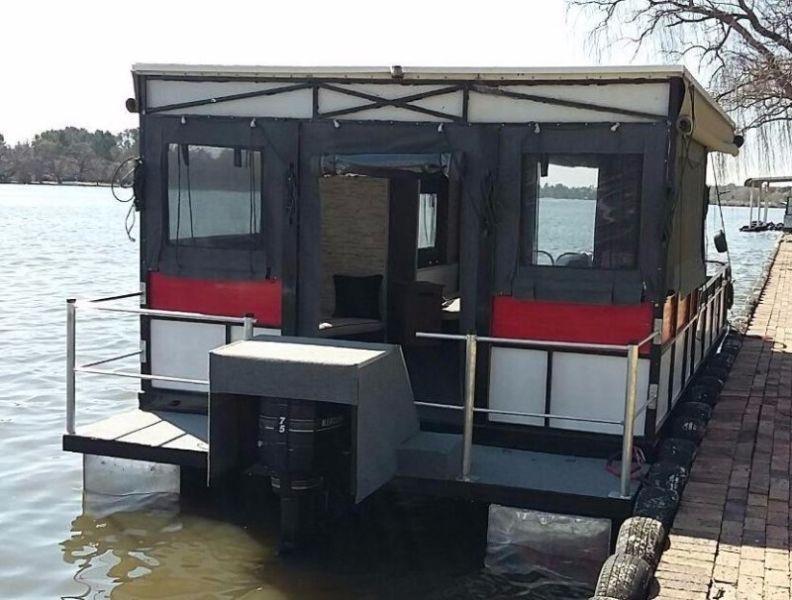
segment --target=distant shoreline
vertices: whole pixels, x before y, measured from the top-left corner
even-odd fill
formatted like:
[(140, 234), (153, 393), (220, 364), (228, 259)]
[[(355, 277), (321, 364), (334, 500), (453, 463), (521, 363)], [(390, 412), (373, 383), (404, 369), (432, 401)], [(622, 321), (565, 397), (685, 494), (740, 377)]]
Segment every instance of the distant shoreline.
[(54, 186), (77, 187), (110, 187), (111, 183), (99, 182), (60, 182), (62, 183), (47, 181), (43, 181), (39, 182), (30, 182), (26, 183), (10, 182), (0, 182), (0, 185), (11, 185), (34, 186)]
[[(13, 182), (0, 182), (0, 185), (48, 186), (57, 187), (57, 186), (74, 187), (109, 188), (112, 184), (104, 182), (89, 182), (71, 181), (59, 183), (51, 181), (42, 181), (38, 182), (21, 183)], [(749, 207), (748, 200), (721, 197), (721, 206), (738, 207)], [(785, 209), (785, 204), (776, 200), (771, 200), (770, 204), (770, 208)], [(709, 203), (711, 205), (717, 205), (718, 203), (713, 193)]]

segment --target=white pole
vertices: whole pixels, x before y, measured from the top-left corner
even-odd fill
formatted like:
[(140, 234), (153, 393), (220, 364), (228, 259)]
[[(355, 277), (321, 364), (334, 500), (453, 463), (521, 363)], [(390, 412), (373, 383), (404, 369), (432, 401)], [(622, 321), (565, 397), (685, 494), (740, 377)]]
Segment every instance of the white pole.
[(74, 298), (67, 299), (66, 328), (66, 432), (73, 435), (75, 431), (75, 414), (76, 410), (75, 385), (76, 336), (76, 304)]
[(748, 225), (751, 225), (753, 221), (753, 217), (754, 195), (754, 189), (753, 184), (749, 187), (749, 218)]
[(476, 382), (476, 369), (477, 339), (475, 334), (469, 333), (466, 336), (466, 355), (464, 401), (465, 401), (464, 414), (462, 458), (462, 470), (461, 479), (468, 482), (471, 478), (470, 474), (472, 458), (472, 445), (474, 414), (475, 388)]
[(767, 223), (768, 221), (769, 199), (769, 190), (770, 186), (769, 182), (765, 184), (764, 193), (764, 222)]
[(623, 498), (628, 498), (631, 494), (631, 480), (634, 426), (636, 407), (639, 358), (639, 345), (633, 344), (628, 347), (626, 384), (624, 414), (622, 454), (620, 486), (620, 493)]
[(248, 313), (244, 316), (243, 329), (243, 340), (249, 340), (253, 339), (254, 331), (253, 327), (254, 325), (254, 317), (252, 313)]

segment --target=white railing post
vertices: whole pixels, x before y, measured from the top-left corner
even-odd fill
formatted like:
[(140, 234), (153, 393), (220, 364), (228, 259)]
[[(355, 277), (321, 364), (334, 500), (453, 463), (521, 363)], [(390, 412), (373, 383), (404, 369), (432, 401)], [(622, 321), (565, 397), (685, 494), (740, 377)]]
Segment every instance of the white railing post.
[(631, 484), (632, 460), (634, 436), (634, 424), (636, 411), (637, 389), (639, 358), (639, 346), (631, 343), (628, 347), (627, 356), (627, 369), (624, 414), (621, 472), (620, 481), (620, 494), (624, 499), (631, 496)]
[(753, 221), (754, 197), (754, 187), (752, 183), (749, 189), (749, 218), (748, 225), (750, 226)]
[(472, 458), (472, 449), (476, 372), (477, 336), (473, 333), (467, 333), (466, 338), (464, 405), (464, 414), (462, 460), (462, 466), (461, 479), (468, 482), (471, 478), (470, 474)]
[(75, 371), (76, 349), (76, 304), (74, 298), (67, 299), (66, 310), (66, 432), (73, 435), (75, 431)]
[(768, 218), (769, 205), (770, 201), (769, 198), (770, 186), (769, 182), (765, 184), (764, 189), (765, 193), (763, 194), (764, 200), (764, 214), (763, 218), (764, 224), (768, 222)]
[(243, 340), (249, 340), (253, 339), (254, 331), (254, 317), (252, 313), (248, 313), (244, 316), (243, 327)]

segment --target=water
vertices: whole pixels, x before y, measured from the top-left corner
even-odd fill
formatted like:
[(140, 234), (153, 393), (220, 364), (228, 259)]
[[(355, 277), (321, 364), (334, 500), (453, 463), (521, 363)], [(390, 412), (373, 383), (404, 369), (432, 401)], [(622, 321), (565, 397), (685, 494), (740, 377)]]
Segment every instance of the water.
[[(731, 320), (736, 323), (743, 321), (748, 315), (748, 302), (756, 287), (761, 284), (762, 269), (771, 258), (773, 250), (780, 236), (780, 232), (772, 231), (749, 233), (740, 232), (739, 228), (749, 222), (749, 209), (745, 207), (723, 207), (723, 221), (729, 246), (734, 284), (734, 305), (731, 315)], [(712, 242), (713, 237), (722, 227), (720, 214), (717, 206), (710, 206), (707, 225), (707, 255), (709, 259), (725, 261), (729, 259), (727, 255), (717, 253)], [(769, 209), (768, 220), (777, 223), (784, 222), (784, 209)]]
[[(544, 593), (524, 593), (537, 584), (532, 580), (508, 583), (476, 573), (482, 557), (479, 545), (481, 514), (471, 507), (403, 500), (375, 503), (334, 532), (315, 554), (294, 562), (275, 555), (276, 524), (265, 522), (255, 531), (203, 506), (180, 507), (164, 501), (138, 510), (125, 501), (110, 510), (90, 511), (83, 507), (81, 456), (61, 451), (64, 411), (64, 298), (72, 296), (87, 297), (137, 289), (137, 246), (126, 239), (123, 222), (127, 207), (113, 201), (107, 189), (30, 186), (0, 186), (0, 308), (0, 532), (0, 599), (47, 598), (283, 598), (418, 597), (433, 594), (451, 598), (443, 590), (464, 583), (468, 596), (488, 597), (497, 591), (521, 590), (524, 598), (545, 598)], [(78, 329), (78, 357), (86, 361), (134, 350), (138, 333), (136, 319), (80, 314)], [(747, 220), (747, 208), (724, 208), (739, 297), (746, 297), (778, 234), (739, 234), (735, 230)], [(78, 423), (87, 423), (132, 407), (137, 384), (131, 380), (82, 376), (78, 378)]]

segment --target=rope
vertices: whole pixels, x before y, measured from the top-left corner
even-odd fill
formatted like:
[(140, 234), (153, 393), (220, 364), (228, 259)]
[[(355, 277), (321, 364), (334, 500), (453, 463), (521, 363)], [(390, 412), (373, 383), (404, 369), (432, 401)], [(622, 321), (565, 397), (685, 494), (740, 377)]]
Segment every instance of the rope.
[[(725, 221), (723, 214), (723, 209), (721, 201), (721, 192), (719, 186), (717, 175), (717, 168), (713, 168), (713, 174), (715, 182), (715, 186), (716, 196), (719, 213), (721, 224), (721, 230), (725, 237), (726, 233)], [(727, 243), (726, 253), (727, 257), (727, 264), (731, 272), (731, 262), (730, 251)]]
[[(637, 446), (633, 446), (630, 478), (633, 480), (639, 479), (644, 465), (645, 465), (646, 461), (645, 455), (642, 449)], [(605, 468), (609, 473), (615, 476), (621, 476), (621, 471), (620, 465), (621, 461), (621, 453), (616, 453), (608, 458)]]
[(251, 275), (254, 271), (254, 262), (253, 258), (255, 245), (254, 240), (256, 213), (255, 187), (256, 185), (255, 168), (254, 153), (252, 147), (252, 132), (251, 135), (251, 144), (247, 152), (247, 158), (249, 177), (249, 240), (248, 244), (249, 268)]
[[(130, 207), (124, 219), (124, 225), (127, 237), (132, 242), (136, 241), (132, 235), (132, 231), (136, 221), (136, 212), (139, 208), (138, 199), (136, 195), (136, 190), (140, 183), (142, 175), (142, 160), (136, 156), (134, 157), (129, 157), (120, 162), (113, 173), (110, 184), (111, 192), (114, 198), (122, 204), (131, 203)], [(118, 189), (131, 189), (132, 193), (129, 197), (125, 198), (119, 196)], [(121, 171), (131, 163), (131, 167), (121, 175)]]
[(180, 238), (181, 205), (181, 198), (182, 186), (181, 182), (182, 158), (181, 147), (177, 145), (177, 204), (176, 227), (175, 252), (175, 256), (177, 264), (180, 268), (179, 256)]

